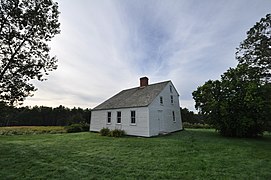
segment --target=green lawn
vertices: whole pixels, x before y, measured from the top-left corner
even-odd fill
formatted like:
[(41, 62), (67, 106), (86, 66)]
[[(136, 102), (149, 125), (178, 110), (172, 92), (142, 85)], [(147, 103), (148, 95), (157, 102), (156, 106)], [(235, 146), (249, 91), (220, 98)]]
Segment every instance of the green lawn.
[(11, 136), (0, 136), (0, 179), (271, 179), (271, 134), (266, 135), (262, 138), (254, 139), (245, 139), (225, 138), (220, 136), (212, 130), (194, 130), (190, 129), (166, 136), (150, 138), (127, 137), (121, 138), (103, 137), (96, 133), (85, 132), (83, 133), (59, 134), (23, 135)]

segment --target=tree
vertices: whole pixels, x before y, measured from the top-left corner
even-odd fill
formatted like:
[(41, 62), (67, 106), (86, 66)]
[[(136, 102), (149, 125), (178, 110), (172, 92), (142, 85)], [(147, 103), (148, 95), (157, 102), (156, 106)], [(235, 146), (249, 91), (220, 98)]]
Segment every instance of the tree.
[(10, 112), (10, 108), (8, 106), (7, 107), (5, 103), (1, 102), (0, 103), (0, 127), (3, 126), (4, 126), (9, 123), (7, 123), (9, 116)]
[(270, 130), (271, 104), (271, 88), (270, 79), (269, 79), (271, 70), (270, 59), (270, 43), (271, 26), (270, 15), (267, 15), (266, 18), (262, 18), (261, 21), (248, 31), (248, 37), (242, 42), (237, 50), (236, 57), (239, 62), (236, 68), (231, 68), (222, 75), (220, 80), (212, 81), (210, 80), (193, 92), (193, 97), (196, 103), (195, 107), (200, 110), (201, 113), (208, 116), (208, 122), (214, 126), (221, 134), (226, 136), (251, 137), (262, 135), (265, 130)]
[(270, 122), (269, 118), (271, 115), (271, 101), (270, 103), (271, 95), (270, 86), (260, 84), (259, 81), (248, 79), (248, 69), (239, 64), (236, 68), (231, 68), (221, 76), (221, 80), (212, 81), (210, 80), (193, 92), (193, 97), (196, 103), (196, 108), (199, 109), (202, 114), (208, 116), (208, 124), (213, 125), (223, 136), (252, 137), (262, 135), (265, 130), (269, 130)]
[(180, 108), (182, 120), (182, 122), (186, 122), (192, 124), (204, 124), (205, 122), (204, 116), (198, 114), (194, 114), (194, 112), (192, 111), (190, 111), (186, 108)]
[(58, 21), (59, 14), (58, 5), (50, 0), (0, 0), (0, 60), (1, 58), (0, 67), (0, 100), (11, 105), (17, 102), (23, 101), (25, 97), (30, 96), (36, 89), (33, 84), (29, 83), (30, 80), (35, 79), (41, 81), (45, 80), (44, 76), (49, 74), (48, 72), (56, 69), (57, 67), (56, 63), (57, 61), (56, 57), (50, 57), (49, 53), (50, 49), (47, 43), (57, 34), (60, 33), (60, 24)]
[(254, 69), (255, 73), (257, 72), (261, 79), (265, 81), (270, 83), (271, 77), (271, 14), (267, 14), (266, 17), (263, 18), (252, 27), (247, 33), (247, 38), (242, 42), (241, 43), (239, 47), (237, 48), (236, 57), (239, 62), (239, 64), (244, 64), (248, 65), (250, 69)]

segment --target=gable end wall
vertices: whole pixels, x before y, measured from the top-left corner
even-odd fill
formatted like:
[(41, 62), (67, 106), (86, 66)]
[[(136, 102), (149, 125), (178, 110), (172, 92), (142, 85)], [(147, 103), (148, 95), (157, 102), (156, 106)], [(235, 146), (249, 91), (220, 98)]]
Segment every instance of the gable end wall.
[[(159, 133), (168, 132), (173, 132), (177, 131), (182, 130), (182, 126), (181, 115), (180, 110), (179, 97), (178, 93), (171, 82), (170, 81), (167, 85), (149, 106), (149, 111), (150, 115), (149, 122), (150, 132), (150, 136), (155, 136), (159, 134)], [(175, 113), (175, 119), (176, 121), (174, 123), (173, 118), (172, 111), (176, 112)], [(164, 97), (163, 98), (163, 103), (161, 106), (160, 101), (160, 96)], [(171, 103), (171, 94), (173, 97), (173, 103)], [(170, 91), (170, 86), (172, 86), (172, 94)]]

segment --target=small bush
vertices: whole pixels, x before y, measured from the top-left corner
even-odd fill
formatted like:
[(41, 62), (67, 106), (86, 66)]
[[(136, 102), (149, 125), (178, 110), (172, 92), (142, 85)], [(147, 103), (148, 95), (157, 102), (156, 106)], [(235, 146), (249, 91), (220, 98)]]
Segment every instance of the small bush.
[(125, 131), (123, 130), (116, 129), (111, 131), (110, 132), (109, 136), (114, 137), (121, 137), (125, 135)]
[(89, 131), (90, 127), (90, 125), (86, 123), (83, 123), (82, 126), (83, 131), (85, 132)]
[(83, 125), (81, 124), (71, 124), (70, 126), (66, 126), (66, 129), (68, 133), (78, 132), (82, 132), (83, 130)]
[(110, 130), (107, 128), (102, 128), (100, 131), (100, 135), (103, 136), (109, 136), (110, 134)]
[(111, 132), (109, 128), (102, 128), (100, 131), (100, 135), (102, 136), (117, 137), (121, 137), (125, 135), (125, 131), (123, 130), (118, 130), (120, 129), (111, 130)]

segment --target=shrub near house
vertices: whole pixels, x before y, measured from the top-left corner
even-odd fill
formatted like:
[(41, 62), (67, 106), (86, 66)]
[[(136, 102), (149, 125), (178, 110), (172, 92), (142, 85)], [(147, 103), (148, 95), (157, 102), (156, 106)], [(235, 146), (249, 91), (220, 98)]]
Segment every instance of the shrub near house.
[(121, 137), (125, 135), (125, 132), (126, 131), (117, 129), (111, 130), (107, 128), (102, 128), (100, 131), (101, 136), (105, 136), (116, 137)]

